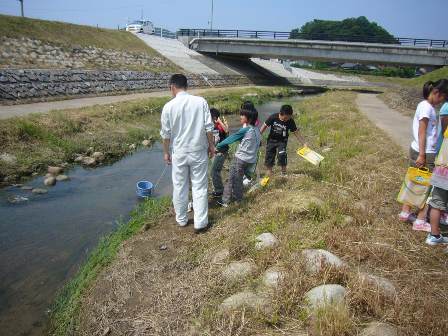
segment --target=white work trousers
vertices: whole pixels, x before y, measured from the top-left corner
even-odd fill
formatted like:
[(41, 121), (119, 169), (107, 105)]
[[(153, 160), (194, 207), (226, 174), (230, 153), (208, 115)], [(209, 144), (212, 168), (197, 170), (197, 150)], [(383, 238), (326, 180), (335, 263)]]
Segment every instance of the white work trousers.
[(200, 229), (208, 226), (208, 154), (207, 150), (203, 150), (187, 153), (173, 153), (172, 158), (173, 203), (176, 214), (176, 220), (179, 225), (184, 226), (187, 224), (188, 220), (187, 212), (190, 180), (192, 185), (192, 191), (194, 215), (194, 229)]

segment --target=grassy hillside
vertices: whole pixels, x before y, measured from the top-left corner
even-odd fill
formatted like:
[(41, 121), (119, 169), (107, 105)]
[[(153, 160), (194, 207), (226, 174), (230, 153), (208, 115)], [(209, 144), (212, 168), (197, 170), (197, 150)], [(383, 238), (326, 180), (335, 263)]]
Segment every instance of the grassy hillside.
[(131, 52), (151, 53), (156, 54), (154, 50), (148, 47), (145, 43), (129, 32), (79, 25), (69, 23), (18, 17), (12, 16), (0, 15), (0, 37), (4, 36), (12, 38), (21, 38), (23, 37), (36, 39), (64, 46), (80, 46), (84, 47), (91, 46), (107, 49), (112, 49)]
[(385, 80), (384, 82), (388, 82), (400, 85), (397, 87), (391, 88), (380, 95), (380, 96), (388, 106), (399, 111), (408, 116), (413, 116), (417, 104), (423, 99), (422, 94), (422, 88), (425, 82), (430, 80), (432, 81), (436, 81), (443, 78), (448, 78), (448, 67), (443, 67), (427, 74), (413, 79), (406, 79), (390, 78)]
[(444, 78), (448, 79), (448, 67), (444, 67), (436, 70), (424, 75), (417, 78), (410, 79), (407, 83), (411, 86), (418, 87), (418, 88), (422, 87), (425, 82), (429, 80), (436, 81), (440, 79)]

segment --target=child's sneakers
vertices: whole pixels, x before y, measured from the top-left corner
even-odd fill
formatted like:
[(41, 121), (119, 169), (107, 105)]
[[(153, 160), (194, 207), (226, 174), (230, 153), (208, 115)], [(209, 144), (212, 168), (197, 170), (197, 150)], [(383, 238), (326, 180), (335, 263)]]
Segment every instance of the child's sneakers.
[(252, 180), (246, 176), (244, 176), (243, 181), (243, 186), (246, 188), (250, 187), (252, 183)]
[(416, 219), (413, 223), (412, 229), (416, 231), (420, 231), (431, 232), (431, 225), (427, 222), (424, 220), (420, 219)]
[(448, 244), (448, 237), (444, 237), (441, 235), (439, 235), (439, 237), (434, 236), (430, 234), (429, 233), (426, 239), (426, 244), (433, 246), (435, 245), (444, 244)]
[(212, 197), (214, 198), (218, 198), (222, 197), (223, 193), (222, 192), (218, 192), (214, 191), (213, 193), (212, 191)]
[(223, 200), (219, 200), (218, 199), (217, 204), (225, 208), (228, 208), (229, 207), (229, 203), (225, 203)]
[(415, 214), (407, 212), (402, 211), (398, 216), (400, 221), (403, 222), (414, 222), (416, 219)]

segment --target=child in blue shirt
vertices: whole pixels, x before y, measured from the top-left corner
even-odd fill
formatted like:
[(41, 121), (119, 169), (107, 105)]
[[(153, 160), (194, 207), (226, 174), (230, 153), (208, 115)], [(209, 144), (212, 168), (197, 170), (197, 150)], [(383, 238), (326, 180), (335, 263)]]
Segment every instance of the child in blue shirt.
[(233, 197), (234, 201), (241, 202), (243, 195), (243, 176), (248, 167), (256, 163), (261, 140), (261, 135), (259, 130), (255, 125), (258, 118), (258, 112), (255, 110), (248, 110), (242, 109), (240, 113), (242, 128), (236, 133), (228, 137), (217, 145), (217, 150), (218, 150), (235, 142), (240, 141), (240, 143), (234, 157), (230, 170), (228, 180), (224, 189), (222, 200), (217, 203), (227, 208)]

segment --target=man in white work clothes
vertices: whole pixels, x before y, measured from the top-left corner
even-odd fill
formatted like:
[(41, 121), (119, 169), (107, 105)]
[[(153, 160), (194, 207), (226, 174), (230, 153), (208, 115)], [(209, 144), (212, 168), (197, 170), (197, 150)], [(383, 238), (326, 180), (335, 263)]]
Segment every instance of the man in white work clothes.
[(212, 133), (214, 126), (207, 102), (201, 97), (191, 95), (187, 93), (187, 78), (181, 74), (174, 74), (169, 81), (170, 90), (174, 98), (164, 106), (161, 117), (161, 129), (160, 133), (163, 140), (164, 159), (167, 164), (172, 165), (173, 199), (173, 203), (176, 214), (176, 221), (181, 226), (186, 226), (188, 221), (187, 213), (190, 181), (192, 185), (192, 189), (194, 216), (194, 226), (196, 234), (206, 231), (208, 227), (208, 159), (214, 156), (215, 151), (214, 140)]

